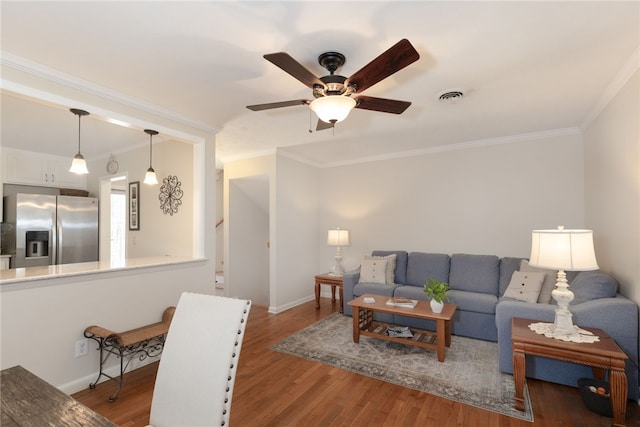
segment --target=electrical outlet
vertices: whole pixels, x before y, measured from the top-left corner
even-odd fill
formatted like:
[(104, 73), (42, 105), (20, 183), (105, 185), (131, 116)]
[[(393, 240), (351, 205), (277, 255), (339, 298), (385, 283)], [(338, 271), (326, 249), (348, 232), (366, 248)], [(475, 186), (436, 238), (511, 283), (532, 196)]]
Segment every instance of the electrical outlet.
[(75, 358), (85, 356), (88, 354), (88, 339), (81, 339), (76, 341), (75, 346)]

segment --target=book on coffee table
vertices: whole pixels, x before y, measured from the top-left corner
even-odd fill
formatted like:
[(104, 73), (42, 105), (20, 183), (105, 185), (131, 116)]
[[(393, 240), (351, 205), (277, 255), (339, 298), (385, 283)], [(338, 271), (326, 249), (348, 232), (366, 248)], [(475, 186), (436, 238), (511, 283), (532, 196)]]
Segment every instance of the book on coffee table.
[(388, 335), (393, 337), (412, 338), (413, 334), (408, 327), (404, 326), (392, 326), (387, 329), (387, 333)]
[(401, 307), (414, 308), (417, 304), (418, 301), (405, 297), (392, 297), (387, 300), (386, 305), (396, 306)]

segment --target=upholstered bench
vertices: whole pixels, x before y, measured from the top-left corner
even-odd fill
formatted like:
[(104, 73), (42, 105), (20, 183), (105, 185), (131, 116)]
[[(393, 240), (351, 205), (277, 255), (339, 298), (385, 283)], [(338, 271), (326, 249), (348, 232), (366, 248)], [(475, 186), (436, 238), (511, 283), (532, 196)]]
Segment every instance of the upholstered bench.
[[(163, 312), (162, 321), (127, 331), (118, 333), (99, 326), (90, 326), (85, 329), (84, 336), (97, 342), (100, 353), (99, 373), (96, 381), (90, 384), (91, 389), (95, 388), (102, 376), (116, 382), (118, 387), (115, 393), (107, 399), (111, 402), (116, 400), (122, 388), (123, 382), (123, 376), (130, 363), (136, 355), (140, 362), (148, 357), (156, 357), (161, 355), (165, 340), (176, 307), (169, 307)], [(110, 375), (103, 371), (105, 364), (112, 354), (120, 359), (120, 374), (116, 377)]]

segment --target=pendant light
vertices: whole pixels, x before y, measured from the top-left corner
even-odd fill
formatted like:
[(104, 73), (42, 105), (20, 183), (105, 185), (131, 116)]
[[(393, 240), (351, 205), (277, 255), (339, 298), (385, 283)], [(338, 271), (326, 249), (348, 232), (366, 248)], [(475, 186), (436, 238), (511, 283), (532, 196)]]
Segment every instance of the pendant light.
[(69, 172), (77, 174), (88, 174), (89, 172), (87, 168), (86, 162), (84, 158), (81, 153), (80, 146), (80, 125), (81, 117), (89, 114), (88, 112), (83, 110), (73, 108), (69, 110), (74, 114), (78, 116), (78, 153), (74, 156)]
[(152, 167), (152, 139), (153, 135), (157, 135), (158, 131), (153, 130), (149, 129), (145, 129), (144, 132), (149, 134), (150, 140), (150, 165), (146, 172), (144, 180), (144, 184), (152, 185), (159, 184), (154, 170)]

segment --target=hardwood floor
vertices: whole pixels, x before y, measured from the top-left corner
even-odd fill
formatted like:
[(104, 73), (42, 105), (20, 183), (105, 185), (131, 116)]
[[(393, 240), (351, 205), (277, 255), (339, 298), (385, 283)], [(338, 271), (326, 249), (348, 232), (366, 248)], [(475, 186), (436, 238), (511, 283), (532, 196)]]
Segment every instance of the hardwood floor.
[[(240, 358), (232, 405), (230, 424), (234, 426), (418, 426), (509, 426), (513, 427), (548, 426), (610, 426), (611, 419), (594, 414), (584, 407), (576, 388), (562, 386), (535, 380), (528, 380), (535, 421), (531, 423), (504, 416), (310, 361), (268, 350), (270, 345), (330, 314), (338, 309), (329, 299), (323, 299), (319, 310), (315, 310), (315, 301), (310, 302), (276, 315), (269, 314), (264, 307), (252, 306)], [(118, 425), (126, 427), (146, 426), (148, 422), (157, 362), (126, 374), (125, 384), (117, 402), (109, 403), (106, 398), (114, 391), (114, 383), (102, 383), (93, 390), (87, 389), (72, 395), (78, 400), (100, 413)], [(628, 400), (626, 418), (628, 426), (640, 426), (640, 406)]]

